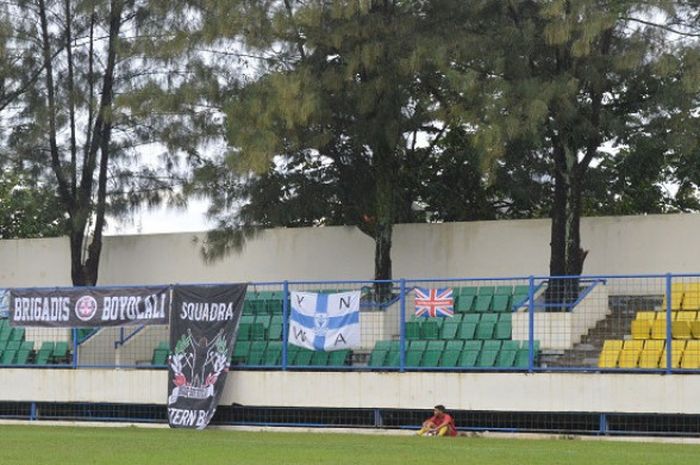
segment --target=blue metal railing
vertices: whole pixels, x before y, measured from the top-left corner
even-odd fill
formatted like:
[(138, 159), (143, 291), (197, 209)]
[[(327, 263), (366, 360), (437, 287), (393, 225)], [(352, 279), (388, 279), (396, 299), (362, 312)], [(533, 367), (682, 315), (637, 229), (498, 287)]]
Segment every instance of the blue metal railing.
[[(402, 372), (425, 371), (463, 371), (490, 372), (494, 371), (535, 372), (547, 371), (660, 373), (699, 372), (693, 368), (688, 369), (673, 365), (673, 351), (674, 339), (672, 297), (674, 283), (688, 281), (700, 284), (700, 274), (666, 274), (584, 275), (575, 277), (580, 284), (585, 284), (573, 302), (547, 302), (544, 291), (553, 281), (573, 279), (569, 276), (519, 276), (500, 278), (439, 278), (390, 280), (382, 281), (355, 280), (309, 281), (284, 281), (249, 283), (249, 290), (253, 291), (273, 288), (282, 295), (282, 351), (280, 361), (273, 365), (236, 365), (231, 369), (272, 370), (360, 371), (391, 371)], [(492, 286), (500, 284), (504, 286), (527, 285), (527, 299), (519, 302), (510, 302), (512, 314), (527, 314), (527, 344), (521, 347), (527, 348), (527, 366), (503, 367), (409, 366), (407, 359), (410, 341), (406, 331), (409, 295), (416, 286), (438, 284), (442, 287), (457, 287)], [(601, 368), (597, 366), (545, 366), (538, 362), (536, 334), (542, 334), (539, 312), (556, 313), (557, 308), (563, 312), (570, 312), (584, 302), (598, 286), (604, 286), (615, 283), (618, 294), (624, 295), (626, 285), (637, 295), (663, 297), (663, 308), (658, 311), (665, 311), (666, 332), (664, 360), (660, 361), (657, 368)], [(293, 290), (310, 289), (314, 286), (328, 288), (333, 286), (362, 290), (361, 312), (383, 312), (387, 318), (397, 318), (385, 324), (395, 328), (393, 335), (387, 334), (374, 339), (381, 340), (392, 339), (398, 342), (399, 352), (398, 364), (390, 366), (383, 365), (371, 366), (367, 362), (373, 347), (365, 347), (356, 353), (352, 364), (342, 366), (292, 365), (288, 341), (289, 295)], [(148, 368), (143, 365), (129, 364), (92, 364), (82, 363), (79, 357), (83, 344), (95, 336), (97, 331), (80, 340), (77, 330), (73, 330), (71, 341), (73, 357), (68, 365), (73, 367), (130, 368)], [(142, 337), (138, 328), (130, 331), (122, 330), (112, 343), (116, 351), (126, 343)], [(382, 284), (391, 286), (391, 298), (383, 302), (375, 302), (374, 286)], [(631, 334), (620, 333), (612, 335), (617, 339), (629, 338)], [(548, 349), (544, 344), (541, 349), (547, 354)], [(370, 327), (366, 331), (380, 331)], [(117, 289), (124, 286), (110, 286)]]

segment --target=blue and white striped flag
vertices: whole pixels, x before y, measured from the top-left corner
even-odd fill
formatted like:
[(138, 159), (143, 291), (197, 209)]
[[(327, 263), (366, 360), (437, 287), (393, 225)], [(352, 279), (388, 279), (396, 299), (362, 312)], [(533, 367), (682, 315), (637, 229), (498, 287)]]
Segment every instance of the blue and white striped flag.
[(360, 291), (330, 294), (297, 292), (291, 292), (291, 314), (289, 324), (289, 343), (312, 350), (321, 351), (331, 351), (360, 348)]

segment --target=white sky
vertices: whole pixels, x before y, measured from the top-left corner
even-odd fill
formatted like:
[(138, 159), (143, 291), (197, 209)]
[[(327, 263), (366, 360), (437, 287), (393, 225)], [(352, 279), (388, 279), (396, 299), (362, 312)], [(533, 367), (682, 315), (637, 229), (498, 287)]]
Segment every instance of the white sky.
[(212, 228), (214, 223), (206, 219), (205, 215), (208, 204), (207, 200), (190, 200), (187, 209), (177, 209), (162, 207), (151, 209), (143, 209), (134, 214), (132, 221), (121, 221), (108, 218), (109, 223), (105, 231), (105, 235), (151, 234), (181, 232), (195, 232), (204, 231)]

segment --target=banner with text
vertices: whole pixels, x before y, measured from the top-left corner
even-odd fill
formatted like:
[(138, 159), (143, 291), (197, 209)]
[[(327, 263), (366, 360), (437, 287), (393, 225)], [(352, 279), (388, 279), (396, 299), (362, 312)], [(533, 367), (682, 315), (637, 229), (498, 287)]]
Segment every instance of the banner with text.
[(289, 343), (306, 349), (318, 351), (332, 351), (359, 348), (361, 340), (360, 335), (360, 303), (361, 295), (359, 291), (350, 291), (341, 293), (327, 294), (321, 293), (291, 292), (291, 310), (288, 339)]
[(10, 289), (10, 306), (11, 326), (68, 327), (94, 327), (136, 325), (169, 324), (170, 286), (165, 286), (152, 287), (92, 288)]
[(173, 306), (170, 330), (170, 348), (168, 386), (168, 416), (170, 426), (174, 428), (193, 428), (202, 429), (206, 427), (214, 414), (224, 387), (247, 286), (245, 284), (203, 286), (199, 285), (175, 286), (173, 290)]

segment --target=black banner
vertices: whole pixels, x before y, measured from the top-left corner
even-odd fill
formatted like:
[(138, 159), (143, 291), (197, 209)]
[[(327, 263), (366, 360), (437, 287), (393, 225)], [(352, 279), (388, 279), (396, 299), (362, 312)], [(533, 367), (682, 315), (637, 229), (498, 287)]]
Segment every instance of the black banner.
[(170, 348), (168, 386), (168, 416), (170, 426), (174, 428), (193, 428), (202, 429), (206, 427), (214, 414), (224, 387), (246, 290), (247, 284), (196, 286), (197, 285), (175, 286), (173, 290), (173, 305), (170, 329)]
[(69, 327), (94, 327), (134, 325), (169, 324), (170, 286), (148, 287), (106, 288), (79, 288), (31, 289), (10, 289), (10, 313), (12, 326)]

